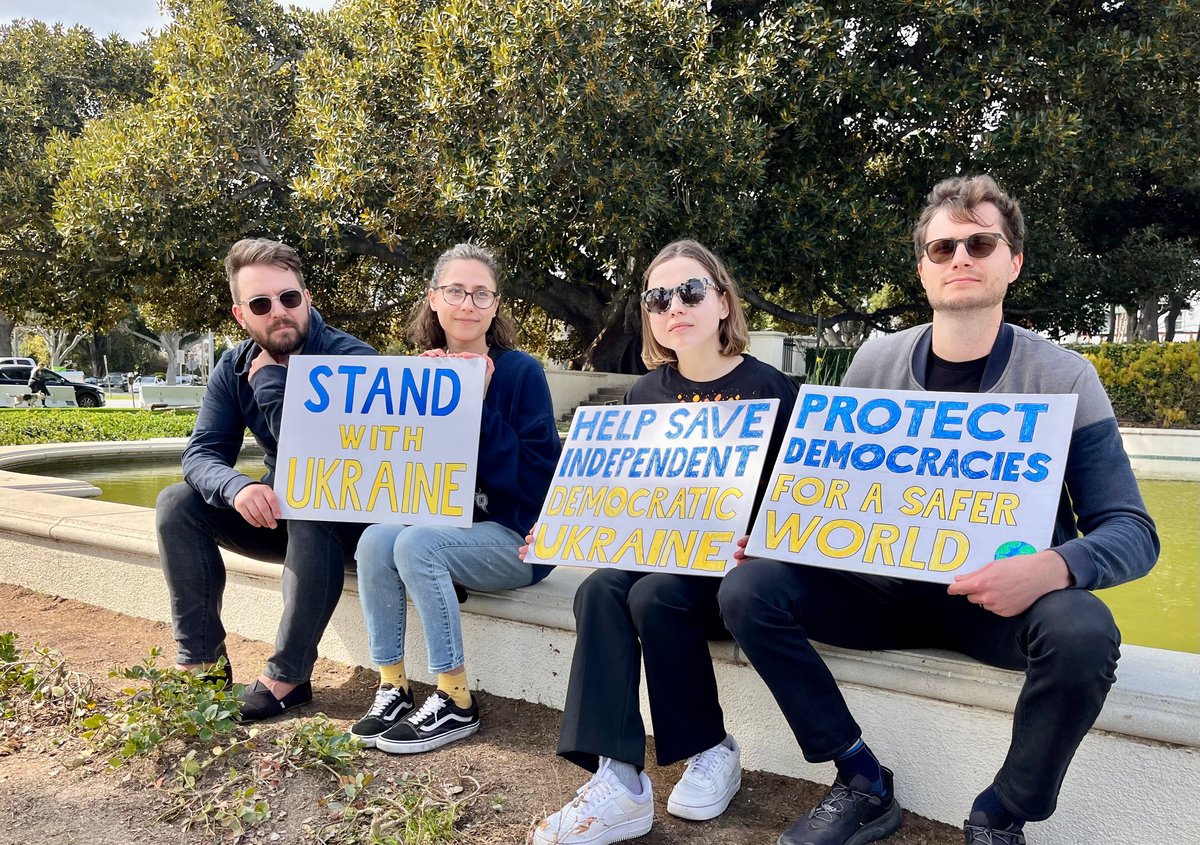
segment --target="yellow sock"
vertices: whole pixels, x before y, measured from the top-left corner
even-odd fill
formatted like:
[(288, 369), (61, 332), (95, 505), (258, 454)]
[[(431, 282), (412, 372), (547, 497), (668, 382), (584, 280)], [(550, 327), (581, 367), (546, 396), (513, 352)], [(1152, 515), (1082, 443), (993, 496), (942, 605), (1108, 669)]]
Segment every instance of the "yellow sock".
[(404, 690), (406, 693), (409, 689), (409, 681), (406, 677), (404, 663), (402, 660), (400, 663), (388, 666), (383, 666), (379, 667), (381, 685), (389, 684), (396, 688)]
[(460, 671), (453, 674), (439, 673), (438, 677), (437, 688), (447, 694), (458, 708), (468, 708), (471, 704), (472, 697), (467, 685), (467, 677), (465, 671)]

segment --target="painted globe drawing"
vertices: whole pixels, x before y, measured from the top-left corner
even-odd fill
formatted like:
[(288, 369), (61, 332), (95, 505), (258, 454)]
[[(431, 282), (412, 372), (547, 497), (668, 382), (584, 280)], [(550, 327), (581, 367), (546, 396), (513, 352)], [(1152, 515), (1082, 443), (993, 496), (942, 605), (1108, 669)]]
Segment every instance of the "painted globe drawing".
[(1023, 541), (1008, 541), (999, 546), (995, 553), (994, 559), (1000, 559), (1035, 553), (1037, 551), (1035, 547), (1028, 543)]

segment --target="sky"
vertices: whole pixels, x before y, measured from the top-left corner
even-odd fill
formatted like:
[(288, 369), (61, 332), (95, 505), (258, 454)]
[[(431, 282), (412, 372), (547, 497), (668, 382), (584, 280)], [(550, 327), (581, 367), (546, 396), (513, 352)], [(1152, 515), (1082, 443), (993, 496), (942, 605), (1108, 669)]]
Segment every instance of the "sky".
[[(66, 25), (81, 24), (91, 29), (98, 38), (116, 32), (131, 40), (140, 40), (148, 28), (161, 29), (166, 21), (159, 13), (157, 0), (0, 0), (0, 25), (18, 18), (40, 19), (48, 23), (61, 22)], [(336, 0), (287, 0), (283, 5), (292, 5), (314, 9), (328, 9)]]

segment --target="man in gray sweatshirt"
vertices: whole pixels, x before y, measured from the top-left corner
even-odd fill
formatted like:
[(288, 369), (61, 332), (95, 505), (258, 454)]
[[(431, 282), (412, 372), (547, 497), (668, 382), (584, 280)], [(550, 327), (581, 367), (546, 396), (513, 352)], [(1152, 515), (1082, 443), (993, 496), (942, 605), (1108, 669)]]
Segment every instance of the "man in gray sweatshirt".
[(918, 272), (933, 310), (933, 322), (864, 344), (842, 382), (847, 387), (965, 392), (1077, 394), (1078, 402), (1051, 548), (1030, 554), (996, 560), (947, 586), (762, 560), (747, 560), (725, 578), (719, 595), (724, 622), (774, 695), (809, 762), (834, 761), (838, 775), (826, 798), (779, 837), (779, 845), (860, 845), (890, 836), (902, 821), (891, 772), (872, 755), (836, 683), (809, 640), (858, 649), (937, 647), (959, 651), (988, 664), (1025, 672), (1027, 678), (1015, 708), (1013, 736), (1005, 764), (976, 799), (964, 827), (966, 845), (1025, 845), (1024, 822), (1047, 819), (1054, 811), (1061, 783), (1078, 745), (1097, 717), (1113, 681), (1121, 637), (1107, 608), (1092, 592), (1144, 576), (1158, 559), (1157, 531), (1143, 504), (1108, 399), (1092, 365), (1084, 358), (1003, 320), (1003, 299), (1022, 269), (1025, 228), (1019, 204), (987, 176), (948, 179), (935, 187), (913, 233)]

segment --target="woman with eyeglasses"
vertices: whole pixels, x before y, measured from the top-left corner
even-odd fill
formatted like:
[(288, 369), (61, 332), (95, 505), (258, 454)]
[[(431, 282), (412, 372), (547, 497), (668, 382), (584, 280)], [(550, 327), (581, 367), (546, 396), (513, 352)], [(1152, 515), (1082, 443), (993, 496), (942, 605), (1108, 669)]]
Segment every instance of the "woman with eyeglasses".
[[(707, 820), (722, 814), (741, 785), (740, 748), (725, 727), (707, 640), (730, 638), (720, 619), (717, 594), (721, 578), (607, 569), (594, 571), (577, 590), (574, 607), (578, 632), (557, 754), (594, 773), (568, 804), (536, 825), (532, 840), (539, 845), (601, 845), (643, 835), (651, 829), (654, 814), (651, 784), (644, 771), (645, 731), (639, 708), (639, 675), (644, 662), (658, 763), (663, 766), (687, 759), (685, 771), (668, 798), (667, 811), (684, 819)], [(626, 405), (766, 398), (781, 400), (766, 465), (771, 466), (787, 425), (798, 390), (781, 372), (745, 354), (749, 334), (737, 287), (721, 260), (698, 242), (682, 239), (663, 248), (648, 266), (642, 298), (643, 359), (652, 370), (632, 385), (625, 397)]]
[[(515, 348), (516, 328), (500, 310), (495, 256), (476, 244), (461, 243), (443, 253), (437, 261), (426, 294), (415, 307), (408, 326), (410, 340), (431, 357), (481, 358), (486, 362), (485, 391), (480, 428), (474, 520), (469, 529), (426, 526), (370, 525), (363, 534), (357, 550), (359, 592), (368, 634), (372, 662), (380, 669), (381, 683), (371, 707), (350, 731), (368, 746), (399, 754), (428, 751), (477, 732), (480, 721), (478, 705), (468, 688), (457, 590), (466, 589), (488, 592), (529, 586), (545, 577), (553, 567), (527, 564), (517, 556), (522, 539), (538, 516), (561, 450), (547, 381), (539, 361)], [(405, 670), (406, 598), (411, 600), (422, 620), (430, 672), (437, 675), (437, 690), (417, 709)]]

